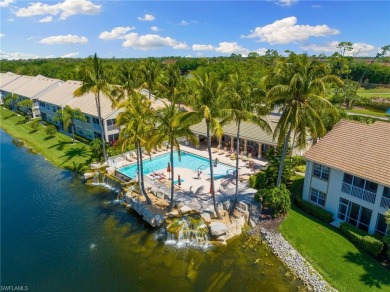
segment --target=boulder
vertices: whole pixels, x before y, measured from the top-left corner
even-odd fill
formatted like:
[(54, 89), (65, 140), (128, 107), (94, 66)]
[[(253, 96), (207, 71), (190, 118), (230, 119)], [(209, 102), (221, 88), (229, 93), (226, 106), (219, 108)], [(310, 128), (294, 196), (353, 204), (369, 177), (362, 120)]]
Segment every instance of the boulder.
[(87, 180), (92, 179), (95, 175), (95, 173), (84, 173), (84, 179)]
[(187, 204), (189, 208), (190, 207), (192, 209), (198, 211), (196, 212), (200, 212), (200, 211), (202, 208), (202, 206), (197, 199), (193, 198), (195, 199), (193, 199)]
[(215, 218), (217, 217), (214, 209), (212, 206), (210, 206), (206, 208), (205, 209), (203, 212), (203, 213), (207, 213), (210, 214), (211, 219)]
[(162, 215), (158, 213), (154, 212), (148, 208), (144, 208), (143, 211), (143, 220), (147, 222), (153, 227), (159, 227), (164, 223), (165, 219), (166, 218)]
[(201, 212), (201, 216), (203, 220), (207, 223), (210, 223), (211, 222), (211, 218), (210, 213), (206, 212), (203, 212), (202, 214)]
[(220, 222), (212, 222), (209, 226), (211, 235), (218, 237), (219, 236), (224, 234), (228, 231), (228, 227), (224, 223)]
[(181, 201), (178, 201), (178, 203), (177, 201), (175, 205), (177, 209), (179, 209), (183, 207), (184, 205), (185, 204)]
[(227, 200), (222, 203), (223, 207), (223, 209), (229, 211), (231, 205), (231, 201), (229, 200)]
[(180, 208), (179, 213), (183, 215), (188, 213), (192, 211), (193, 210), (189, 207), (184, 205), (184, 206)]
[(145, 209), (145, 205), (138, 201), (135, 201), (133, 204), (133, 208), (135, 212), (142, 216), (143, 216), (143, 210)]
[(106, 170), (107, 174), (113, 176), (115, 176), (115, 168), (113, 167), (108, 167)]
[(101, 168), (101, 165), (98, 163), (92, 163), (91, 165), (90, 163), (90, 168), (91, 170), (95, 170)]

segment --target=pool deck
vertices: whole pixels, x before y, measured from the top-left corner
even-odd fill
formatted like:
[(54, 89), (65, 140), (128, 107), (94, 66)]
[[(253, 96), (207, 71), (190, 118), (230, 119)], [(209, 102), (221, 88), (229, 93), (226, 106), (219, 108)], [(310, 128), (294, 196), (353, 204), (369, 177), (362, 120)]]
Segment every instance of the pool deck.
[[(210, 193), (210, 176), (202, 173), (198, 179), (197, 171), (193, 169), (174, 167), (174, 181), (178, 180), (179, 174), (182, 181), (180, 186), (175, 185), (175, 201), (187, 201), (195, 199), (201, 204), (212, 205), (212, 197)], [(239, 158), (239, 197), (243, 198), (253, 194), (257, 191), (248, 187), (247, 179), (260, 169), (265, 168), (267, 164), (266, 160), (252, 159), (249, 158), (245, 161)], [(156, 171), (163, 175), (159, 177), (151, 174), (145, 176), (145, 183), (147, 188), (154, 193), (158, 192), (163, 193), (165, 198), (169, 200), (170, 196), (171, 173), (169, 173), (165, 169)], [(235, 194), (236, 185), (235, 174), (218, 179), (214, 179), (215, 191), (217, 202), (221, 203)], [(221, 150), (215, 152), (214, 148), (212, 155), (213, 159), (218, 158), (219, 162), (223, 163), (235, 168), (236, 161), (232, 159), (230, 154)], [(204, 147), (199, 149), (184, 145), (180, 146), (181, 151), (185, 151), (208, 159), (208, 150)], [(169, 153), (168, 149), (150, 155), (153, 157), (164, 154)], [(251, 160), (254, 167), (248, 168), (246, 164)], [(131, 162), (127, 162), (128, 165), (136, 163), (136, 161)], [(150, 159), (145, 154), (144, 159)]]

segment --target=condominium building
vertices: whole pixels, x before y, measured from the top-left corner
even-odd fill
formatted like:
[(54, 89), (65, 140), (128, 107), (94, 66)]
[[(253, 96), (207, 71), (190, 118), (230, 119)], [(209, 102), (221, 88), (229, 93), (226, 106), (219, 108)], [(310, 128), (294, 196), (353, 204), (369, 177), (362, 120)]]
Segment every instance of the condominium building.
[(334, 224), (338, 225), (342, 220), (369, 232), (384, 235), (388, 232), (388, 227), (385, 221), (384, 213), (390, 208), (390, 123), (384, 122), (376, 122), (372, 124), (365, 124), (342, 120), (328, 134), (303, 155), (307, 159), (303, 193), (303, 199), (332, 213), (335, 220)]

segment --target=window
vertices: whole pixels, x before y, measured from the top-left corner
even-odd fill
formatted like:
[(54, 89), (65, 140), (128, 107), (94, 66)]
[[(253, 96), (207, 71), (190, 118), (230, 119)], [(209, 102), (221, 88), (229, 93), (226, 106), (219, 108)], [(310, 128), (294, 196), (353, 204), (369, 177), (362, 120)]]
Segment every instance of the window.
[(108, 127), (109, 126), (115, 126), (115, 119), (111, 119), (106, 121)]
[(47, 105), (47, 110), (51, 110), (51, 106), (49, 105)]
[(101, 138), (101, 134), (96, 132), (94, 132), (94, 138), (96, 138), (100, 139)]
[(376, 195), (378, 184), (364, 179), (359, 177), (344, 173), (344, 176), (341, 191), (348, 194), (353, 196), (371, 203), (375, 202)]
[(42, 119), (43, 121), (47, 121), (47, 117), (46, 113), (41, 113)]
[(83, 132), (81, 127), (80, 126), (76, 126), (76, 132), (81, 135), (83, 135)]
[(313, 175), (316, 177), (318, 177), (325, 180), (328, 180), (329, 176), (329, 168), (323, 165), (319, 165), (321, 164), (314, 163), (314, 170)]
[(384, 187), (383, 194), (381, 200), (380, 206), (386, 209), (390, 208), (390, 188), (388, 187)]
[(349, 174), (345, 173), (344, 172), (344, 177), (343, 182), (350, 184), (352, 184), (353, 178), (353, 176)]
[(108, 135), (108, 139), (109, 143), (116, 142), (118, 140), (119, 136), (119, 134), (111, 134), (113, 135)]
[(338, 218), (347, 222), (363, 230), (368, 231), (372, 214), (372, 210), (369, 209), (340, 197), (339, 204)]
[(92, 139), (93, 138), (92, 131), (90, 130), (86, 130), (86, 136), (90, 139)]
[(325, 206), (326, 196), (326, 194), (315, 189), (311, 188), (310, 199), (310, 201), (316, 204), (323, 206)]
[(90, 125), (91, 121), (91, 120), (89, 116), (85, 115), (86, 123), (89, 123)]
[(42, 102), (39, 102), (39, 106), (45, 108), (46, 106), (46, 104)]
[(385, 216), (382, 214), (378, 214), (377, 221), (376, 225), (375, 232), (382, 235), (386, 235), (388, 230), (388, 225), (386, 223)]
[(390, 199), (390, 188), (388, 187), (384, 187), (383, 196), (383, 197), (388, 198)]
[(99, 120), (98, 118), (93, 117), (93, 123), (99, 125), (100, 125)]

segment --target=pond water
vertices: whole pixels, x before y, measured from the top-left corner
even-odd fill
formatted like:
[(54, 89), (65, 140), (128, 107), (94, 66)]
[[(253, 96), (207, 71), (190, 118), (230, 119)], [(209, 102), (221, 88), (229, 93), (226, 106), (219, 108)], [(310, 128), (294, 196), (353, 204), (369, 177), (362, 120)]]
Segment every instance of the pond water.
[(157, 239), (157, 231), (150, 228), (134, 213), (128, 213), (121, 205), (115, 204), (116, 193), (102, 188), (87, 186), (82, 183), (79, 175), (54, 167), (40, 156), (31, 153), (5, 133), (0, 131), (1, 148), (1, 285), (28, 286), (30, 291), (223, 291), (297, 291), (303, 284), (292, 277), (280, 261), (261, 245), (250, 246), (245, 236), (238, 237), (228, 242), (228, 246), (217, 247), (204, 251), (192, 248), (177, 249)]

